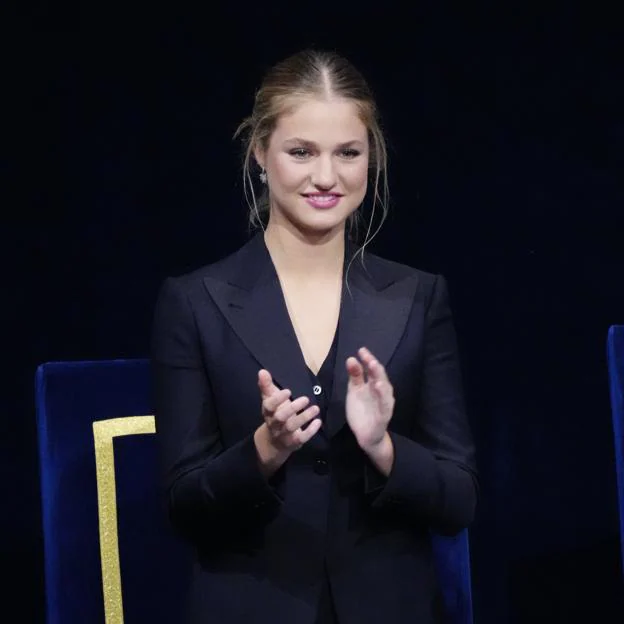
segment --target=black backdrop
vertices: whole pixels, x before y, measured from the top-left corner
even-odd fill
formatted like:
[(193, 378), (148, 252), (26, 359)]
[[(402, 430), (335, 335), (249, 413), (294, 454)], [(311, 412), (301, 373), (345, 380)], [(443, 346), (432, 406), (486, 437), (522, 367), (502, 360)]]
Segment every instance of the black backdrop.
[(23, 7), (6, 22), (4, 83), (6, 188), (2, 322), (5, 346), (0, 438), (4, 488), (0, 549), (8, 580), (2, 582), (4, 614), (16, 613), (14, 621), (39, 622), (44, 609), (33, 381), (36, 364), (51, 360), (147, 356), (152, 307), (161, 279), (217, 259), (244, 242), (246, 224), (239, 169), (239, 149), (230, 136), (249, 108), (262, 71), (283, 56), (309, 45), (337, 48), (362, 68), (377, 94), (390, 144), (392, 214), (374, 246), (378, 253), (448, 276), (461, 343), (471, 420), (478, 443), (483, 497), (473, 535), (475, 604), (478, 623), (621, 621), (622, 574), (618, 553), (616, 496), (605, 349), (607, 326), (624, 322), (623, 173), (624, 136), (621, 28), (597, 3), (523, 4), (420, 2), (408, 9), (293, 3), (260, 3), (208, 9), (45, 3)]

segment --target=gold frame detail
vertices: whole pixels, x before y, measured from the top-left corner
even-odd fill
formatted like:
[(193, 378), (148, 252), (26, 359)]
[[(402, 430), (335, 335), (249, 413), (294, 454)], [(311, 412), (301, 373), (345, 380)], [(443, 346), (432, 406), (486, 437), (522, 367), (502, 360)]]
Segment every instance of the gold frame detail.
[(151, 434), (156, 433), (154, 415), (115, 418), (93, 422), (97, 487), (100, 548), (105, 619), (105, 624), (124, 624), (118, 535), (115, 466), (113, 441), (114, 437), (142, 434)]

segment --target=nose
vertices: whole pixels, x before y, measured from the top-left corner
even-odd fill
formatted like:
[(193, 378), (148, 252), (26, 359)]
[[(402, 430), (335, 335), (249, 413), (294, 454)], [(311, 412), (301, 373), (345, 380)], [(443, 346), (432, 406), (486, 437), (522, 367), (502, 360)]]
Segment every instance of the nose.
[(317, 158), (311, 173), (311, 180), (314, 186), (327, 190), (331, 188), (336, 184), (337, 176), (334, 163), (331, 155), (322, 155)]

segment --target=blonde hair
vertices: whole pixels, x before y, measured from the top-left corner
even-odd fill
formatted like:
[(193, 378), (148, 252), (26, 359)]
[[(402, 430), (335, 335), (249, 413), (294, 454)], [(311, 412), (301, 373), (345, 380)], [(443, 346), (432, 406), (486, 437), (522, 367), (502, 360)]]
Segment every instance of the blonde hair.
[[(243, 189), (250, 210), (249, 223), (251, 228), (265, 227), (268, 219), (269, 205), (267, 188), (257, 198), (251, 171), (253, 167), (258, 167), (253, 155), (256, 147), (266, 150), (280, 115), (285, 113), (302, 98), (335, 96), (351, 100), (355, 103), (362, 121), (367, 127), (370, 147), (369, 166), (374, 177), (371, 212), (364, 241), (358, 251), (363, 253), (365, 247), (379, 231), (387, 215), (389, 195), (387, 168), (387, 151), (385, 139), (380, 124), (378, 110), (369, 86), (361, 74), (348, 60), (333, 52), (309, 50), (304, 50), (285, 59), (269, 70), (256, 94), (252, 112), (237, 128), (233, 138), (243, 135)], [(358, 242), (363, 220), (359, 207), (349, 218), (348, 223), (350, 239)], [(375, 231), (371, 233), (377, 205), (381, 207), (381, 216)]]

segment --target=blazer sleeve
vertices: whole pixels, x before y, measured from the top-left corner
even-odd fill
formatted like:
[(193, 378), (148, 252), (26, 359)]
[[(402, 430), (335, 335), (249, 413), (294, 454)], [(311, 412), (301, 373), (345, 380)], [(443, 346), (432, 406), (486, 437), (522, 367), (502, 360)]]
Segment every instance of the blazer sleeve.
[(252, 433), (227, 449), (223, 446), (209, 378), (203, 359), (198, 326), (184, 284), (178, 279), (168, 278), (161, 288), (156, 305), (152, 334), (152, 374), (153, 396), (158, 445), (164, 476), (165, 495), (170, 519), (175, 528), (188, 537), (198, 538), (218, 528), (234, 528), (246, 523), (260, 522), (274, 511), (281, 501), (260, 470)]
[(458, 350), (446, 282), (442, 276), (437, 276), (434, 282), (427, 310), (424, 334), (424, 349), (419, 399), (414, 416), (414, 439), (389, 431), (394, 448), (394, 463), (386, 480), (370, 464), (366, 474), (366, 489), (371, 498), (373, 509), (391, 508), (395, 511), (413, 515), (415, 519), (427, 521), (433, 530), (444, 534), (453, 535), (469, 525), (473, 520), (478, 494), (478, 486), (474, 446), (465, 411)]

